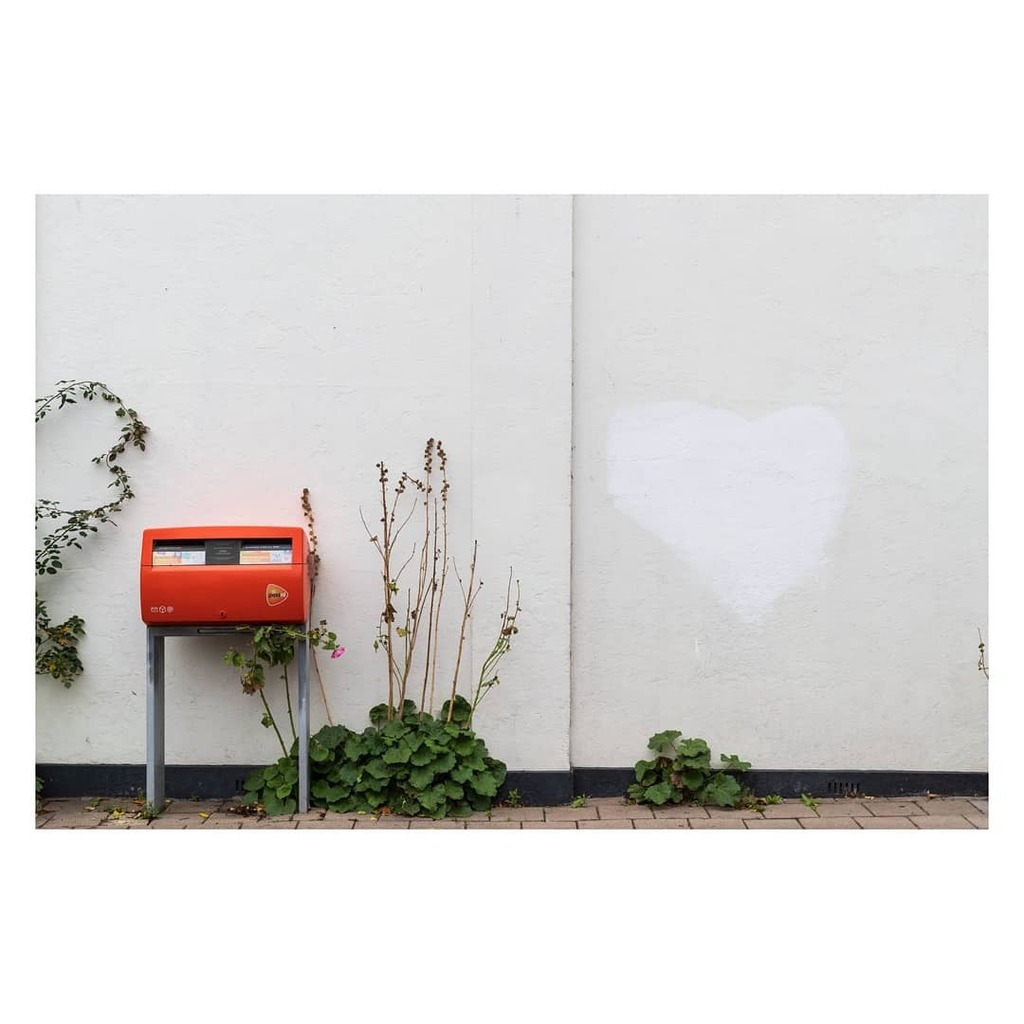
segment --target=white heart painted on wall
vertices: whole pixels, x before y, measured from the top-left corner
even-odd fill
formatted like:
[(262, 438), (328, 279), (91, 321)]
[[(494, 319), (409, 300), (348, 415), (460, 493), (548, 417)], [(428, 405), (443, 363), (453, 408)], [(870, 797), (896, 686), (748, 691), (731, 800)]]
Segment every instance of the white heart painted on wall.
[(850, 451), (842, 428), (831, 411), (815, 406), (791, 407), (750, 422), (732, 411), (683, 402), (665, 402), (618, 410), (613, 418), (608, 437), (607, 484), (615, 506), (663, 542), (679, 557), (695, 568), (723, 602), (747, 623), (757, 622), (783, 593), (824, 564), (826, 548), (845, 506)]

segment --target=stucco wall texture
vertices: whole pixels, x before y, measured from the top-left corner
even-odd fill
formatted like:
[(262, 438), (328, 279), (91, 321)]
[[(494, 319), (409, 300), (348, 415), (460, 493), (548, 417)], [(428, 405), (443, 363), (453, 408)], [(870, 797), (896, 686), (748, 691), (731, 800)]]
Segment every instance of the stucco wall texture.
[[(519, 770), (632, 765), (652, 732), (675, 727), (767, 769), (986, 770), (988, 684), (976, 667), (978, 628), (987, 634), (987, 200), (971, 196), (160, 196), (55, 196), (38, 198), (36, 395), (65, 378), (103, 379), (152, 427), (146, 453), (128, 456), (137, 498), (42, 587), (54, 615), (83, 614), (85, 674), (68, 690), (46, 677), (37, 678), (37, 762), (142, 764), (145, 752), (145, 629), (138, 610), (138, 551), (145, 526), (302, 522), (299, 494), (309, 487), (323, 563), (314, 612), (329, 619), (347, 653), (320, 666), (334, 720), (362, 729), (367, 709), (387, 696), (384, 658), (371, 648), (380, 609), (379, 561), (359, 518), (377, 519), (377, 461), (415, 472), (427, 437), (442, 438), (450, 457), (450, 541), (463, 571), (475, 538), (484, 586), (474, 614), (467, 691), (492, 643), (510, 566), (522, 585), (521, 632), (475, 722), (493, 754)], [(261, 763), (277, 756), (256, 700), (242, 693), (218, 637), (167, 640), (166, 763)], [(37, 494), (80, 505), (104, 500), (105, 473), (89, 464), (118, 428), (108, 408), (78, 404), (37, 426)], [(442, 667), (453, 663), (457, 600), (451, 600)], [(327, 720), (315, 681), (310, 705), (313, 729)]]

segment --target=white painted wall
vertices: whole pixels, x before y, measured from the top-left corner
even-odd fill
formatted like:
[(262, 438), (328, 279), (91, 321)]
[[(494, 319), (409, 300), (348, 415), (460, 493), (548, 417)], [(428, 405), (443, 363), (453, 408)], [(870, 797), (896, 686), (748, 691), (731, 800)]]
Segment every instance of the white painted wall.
[(983, 770), (987, 764), (987, 681), (977, 670), (977, 626), (987, 634), (987, 480), (986, 203), (976, 197), (699, 197), (580, 197), (575, 202), (575, 362), (572, 760), (577, 765), (629, 764), (643, 754), (647, 736), (668, 727), (705, 737), (716, 751), (740, 754), (762, 768), (818, 769)]
[[(339, 631), (346, 657), (321, 663), (334, 717), (356, 728), (386, 692), (383, 658), (371, 650), (378, 612), (378, 565), (358, 515), (376, 516), (377, 460), (414, 471), (427, 436), (442, 437), (451, 457), (452, 537), (461, 566), (479, 538), (484, 585), (471, 642), (476, 667), (489, 648), (510, 563), (523, 584), (522, 633), (477, 721), (493, 753), (515, 770), (632, 765), (650, 733), (674, 726), (765, 768), (985, 770), (987, 684), (976, 668), (977, 626), (987, 633), (986, 201), (971, 197), (441, 197), (51, 197), (39, 199), (37, 395), (65, 376), (105, 379), (152, 427), (148, 453), (130, 458), (138, 499), (49, 586), (52, 613), (85, 615), (87, 673), (69, 689), (37, 679), (37, 760), (62, 763), (142, 763), (145, 759), (144, 631), (137, 602), (139, 543), (143, 527), (214, 522), (302, 523), (298, 494), (310, 487), (323, 560), (317, 610)], [(219, 639), (168, 640), (167, 763), (256, 763), (275, 757), (275, 742), (222, 659)], [(38, 494), (102, 501), (105, 474), (88, 464), (117, 428), (107, 409), (76, 407), (37, 428)], [(313, 728), (325, 720), (314, 684)]]
[[(48, 678), (37, 679), (37, 760), (62, 763), (142, 763), (145, 759), (145, 629), (137, 610), (140, 533), (145, 526), (246, 522), (303, 525), (299, 495), (310, 488), (323, 564), (315, 612), (328, 618), (348, 651), (342, 660), (320, 660), (334, 719), (362, 729), (369, 707), (387, 698), (385, 662), (371, 647), (379, 611), (379, 566), (358, 514), (376, 519), (377, 462), (384, 458), (396, 483), (402, 469), (418, 470), (427, 437), (441, 437), (449, 453), (451, 540), (463, 571), (475, 536), (480, 541), (479, 575), (485, 582), (470, 638), (475, 669), (493, 641), (510, 564), (523, 582), (520, 642), (503, 664), (502, 683), (483, 703), (476, 721), (492, 752), (514, 768), (568, 767), (568, 662), (571, 200), (545, 197), (48, 197), (38, 200), (37, 395), (47, 394), (59, 378), (86, 377), (105, 380), (152, 427), (147, 452), (129, 457), (136, 493), (115, 528), (90, 541), (48, 588), (53, 615), (80, 613), (87, 619), (86, 672), (68, 691)], [(167, 640), (166, 763), (260, 763), (278, 755), (273, 735), (260, 726), (261, 708), (220, 660), (226, 644), (210, 637)], [(101, 499), (106, 480), (88, 459), (107, 446), (118, 425), (108, 410), (85, 406), (46, 418), (37, 430), (38, 494), (80, 502)], [(310, 710), (314, 730), (326, 719), (315, 682)]]

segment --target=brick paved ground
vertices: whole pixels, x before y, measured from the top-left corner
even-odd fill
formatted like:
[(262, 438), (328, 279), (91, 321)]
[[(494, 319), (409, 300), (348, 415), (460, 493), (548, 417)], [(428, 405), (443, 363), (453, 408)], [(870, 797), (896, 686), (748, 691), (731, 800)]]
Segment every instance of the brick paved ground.
[(438, 821), (389, 815), (336, 814), (317, 809), (287, 817), (258, 817), (239, 814), (236, 801), (170, 801), (163, 813), (151, 822), (139, 816), (139, 802), (130, 798), (48, 798), (36, 816), (36, 827), (42, 829), (291, 829), (514, 829), (795, 829), (986, 829), (988, 825), (988, 798), (915, 797), (818, 799), (816, 807), (808, 807), (800, 799), (788, 799), (759, 811), (676, 806), (657, 808), (632, 805), (617, 797), (591, 798), (581, 807), (562, 806), (509, 808), (500, 807), (462, 819)]

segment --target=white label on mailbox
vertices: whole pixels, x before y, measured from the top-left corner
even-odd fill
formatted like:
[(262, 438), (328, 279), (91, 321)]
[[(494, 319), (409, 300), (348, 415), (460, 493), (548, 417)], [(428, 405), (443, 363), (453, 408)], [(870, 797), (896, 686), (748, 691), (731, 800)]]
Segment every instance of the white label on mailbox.
[(292, 546), (290, 541), (262, 541), (248, 542), (242, 541), (240, 555), (240, 564), (290, 564), (292, 559)]
[(158, 550), (154, 547), (152, 564), (156, 566), (179, 565), (205, 565), (205, 551), (201, 549), (171, 549), (165, 548)]

